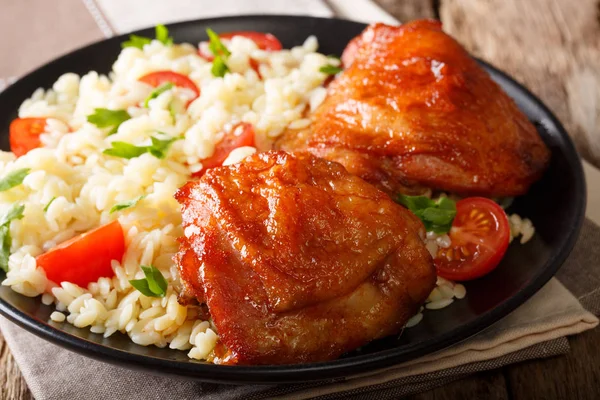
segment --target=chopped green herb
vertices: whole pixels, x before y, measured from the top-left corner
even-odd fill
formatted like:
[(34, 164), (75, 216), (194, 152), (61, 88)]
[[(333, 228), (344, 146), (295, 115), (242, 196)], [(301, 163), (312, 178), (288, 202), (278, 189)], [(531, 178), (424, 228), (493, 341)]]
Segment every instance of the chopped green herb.
[(330, 75), (334, 75), (344, 70), (343, 69), (343, 68), (332, 65), (329, 64), (329, 65), (322, 66), (319, 70), (321, 72)]
[(135, 158), (140, 156), (148, 151), (148, 146), (136, 146), (126, 142), (118, 141), (113, 141), (112, 144), (112, 148), (107, 149), (103, 151), (104, 154), (127, 159)]
[(8, 272), (8, 261), (10, 254), (12, 240), (10, 235), (9, 226), (0, 226), (0, 267), (4, 272)]
[(0, 268), (6, 272), (8, 272), (8, 261), (10, 254), (12, 240), (10, 233), (10, 221), (23, 218), (24, 205), (14, 203), (5, 214), (0, 217)]
[(140, 48), (138, 49), (143, 49), (144, 45), (151, 43), (152, 39), (144, 37), (132, 34), (131, 34), (128, 41), (123, 42), (121, 45), (122, 48), (133, 47)]
[(400, 194), (398, 198), (397, 202), (403, 205), (410, 210), (414, 212), (418, 210), (425, 209), (429, 207), (434, 207), (436, 203), (429, 198), (425, 196), (409, 196)]
[(225, 45), (221, 42), (220, 38), (217, 33), (212, 30), (213, 29), (207, 28), (206, 32), (209, 38), (209, 48), (211, 52), (212, 52), (214, 56), (222, 56), (229, 57), (231, 54)]
[(111, 135), (117, 132), (119, 126), (124, 122), (130, 119), (131, 117), (126, 110), (111, 110), (104, 108), (96, 108), (93, 114), (87, 116), (87, 121), (95, 125), (100, 128), (112, 128), (107, 135)]
[(157, 97), (164, 92), (173, 88), (174, 87), (173, 83), (169, 82), (168, 81), (151, 92), (149, 96), (145, 99), (144, 103), (144, 107), (147, 108), (149, 107), (149, 102)]
[(216, 77), (224, 77), (226, 73), (230, 71), (224, 60), (219, 56), (215, 56), (211, 69), (211, 73)]
[(146, 197), (146, 195), (142, 195), (128, 201), (124, 201), (116, 204), (110, 209), (109, 214), (111, 214), (115, 212), (135, 206), (138, 202)]
[(165, 158), (169, 147), (173, 142), (183, 138), (181, 137), (171, 138), (164, 140), (162, 140), (156, 137), (151, 137), (152, 144), (149, 146), (136, 146), (126, 142), (116, 141), (112, 143), (112, 148), (104, 150), (103, 154), (129, 159), (141, 156), (147, 152), (160, 159)]
[(173, 44), (173, 38), (169, 36), (169, 32), (167, 27), (161, 24), (160, 24), (155, 27), (155, 32), (156, 40), (160, 41), (162, 43), (167, 46), (169, 46)]
[(144, 273), (145, 277), (144, 279), (132, 280), (129, 281), (132, 286), (143, 294), (149, 297), (165, 297), (167, 286), (167, 282), (159, 270), (153, 266), (141, 266), (141, 268)]
[(49, 209), (50, 205), (54, 202), (55, 199), (56, 201), (56, 196), (54, 196), (46, 205), (43, 210), (45, 212)]
[(176, 122), (176, 116), (178, 111), (177, 108), (178, 108), (176, 103), (175, 100), (172, 100), (169, 105), (169, 112), (171, 116), (173, 124), (177, 123)]
[(148, 147), (148, 151), (154, 156), (160, 159), (166, 158), (166, 154), (171, 144), (177, 140), (182, 139), (181, 137), (175, 138), (170, 138), (165, 140), (161, 140), (155, 137), (151, 137), (152, 145)]
[(334, 59), (339, 60), (341, 59), (339, 55), (334, 54), (330, 54), (326, 56), (329, 58), (330, 58)]
[(231, 54), (227, 48), (221, 41), (219, 37), (212, 29), (208, 28), (206, 31), (209, 38), (209, 48), (211, 52), (214, 56), (211, 72), (215, 77), (223, 77), (226, 73), (230, 71), (226, 63), (227, 59)]
[(19, 219), (23, 219), (23, 213), (25, 206), (14, 202), (4, 215), (0, 216), (0, 226), (4, 226), (9, 224), (12, 220)]
[(456, 205), (454, 201), (446, 197), (441, 197), (436, 202), (424, 196), (408, 196), (399, 194), (396, 201), (406, 207), (421, 219), (427, 231), (432, 231), (436, 233), (447, 233), (450, 229), (456, 213)]
[[(141, 49), (146, 45), (151, 43), (152, 39), (132, 34), (129, 36), (129, 40), (122, 43), (121, 46), (122, 48), (131, 47), (135, 47)], [(155, 27), (155, 35), (156, 39), (165, 45), (169, 46), (173, 44), (173, 38), (169, 36), (168, 28), (161, 24), (160, 24)]]
[(7, 174), (2, 178), (0, 180), (0, 192), (2, 192), (10, 189), (21, 184), (26, 176), (29, 174), (30, 170), (29, 168), (22, 168), (24, 169), (19, 169), (11, 172)]

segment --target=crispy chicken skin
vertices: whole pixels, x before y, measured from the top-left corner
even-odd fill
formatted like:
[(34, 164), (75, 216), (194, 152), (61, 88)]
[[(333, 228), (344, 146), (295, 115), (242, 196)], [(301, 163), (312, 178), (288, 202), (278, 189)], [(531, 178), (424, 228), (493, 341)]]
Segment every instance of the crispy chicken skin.
[(422, 192), (425, 188), (453, 192), (464, 195), (513, 196), (524, 194), (533, 182), (540, 178), (549, 161), (549, 151), (533, 126), (515, 104), (457, 42), (441, 30), (441, 23), (422, 19), (399, 26), (372, 25), (350, 43), (342, 56), (346, 69), (329, 87), (327, 97), (313, 115), (311, 127), (301, 131), (286, 131), (274, 147), (289, 151), (306, 150), (318, 156), (340, 162), (350, 171), (391, 194), (399, 192), (410, 194)]
[[(279, 364), (331, 360), (374, 339), (398, 333), (409, 318), (415, 314), (434, 286), (436, 278), (431, 258), (418, 233), (424, 229), (421, 222), (375, 187), (348, 173), (340, 164), (315, 157), (307, 153), (292, 154), (276, 151), (252, 155), (239, 164), (211, 169), (198, 181), (190, 182), (179, 190), (175, 197), (181, 203), (184, 232), (179, 260), (180, 273), (188, 290), (196, 292), (196, 296), (206, 302), (219, 333), (222, 352), (218, 351), (214, 361), (226, 364)], [(198, 261), (184, 261), (192, 251)]]

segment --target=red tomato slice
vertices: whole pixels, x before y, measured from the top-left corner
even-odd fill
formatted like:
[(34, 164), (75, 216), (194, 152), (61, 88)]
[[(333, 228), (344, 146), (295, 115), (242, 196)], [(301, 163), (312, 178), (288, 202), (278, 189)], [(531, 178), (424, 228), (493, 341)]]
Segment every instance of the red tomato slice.
[(250, 58), (249, 63), (250, 67), (255, 71), (258, 76), (258, 78), (262, 80), (262, 77), (259, 70), (260, 63), (254, 59), (252, 58)]
[(47, 120), (46, 118), (17, 118), (11, 122), (9, 129), (9, 138), (11, 150), (17, 157), (21, 156), (33, 149), (41, 146), (39, 135), (44, 132), (44, 131)]
[(490, 272), (497, 266), (507, 250), (509, 242), (510, 230), (508, 219), (504, 211), (498, 204), (486, 198), (472, 197), (461, 200), (457, 204), (457, 213), (452, 225), (449, 235), (452, 243), (448, 249), (440, 248), (434, 260), (438, 274), (444, 278), (456, 281), (464, 281), (478, 278)]
[(221, 166), (231, 151), (238, 147), (249, 146), (254, 146), (254, 129), (252, 125), (248, 123), (243, 122), (236, 125), (231, 131), (226, 134), (220, 142), (216, 145), (215, 150), (212, 156), (201, 161), (203, 169), (193, 174), (194, 177), (201, 177), (206, 171), (208, 169)]
[[(230, 39), (235, 36), (243, 36), (253, 41), (259, 49), (267, 51), (277, 51), (282, 49), (282, 44), (274, 35), (267, 33), (248, 31), (236, 31), (234, 32), (230, 32), (219, 34), (219, 38), (224, 39)], [(213, 54), (202, 49), (202, 47), (199, 47), (199, 55), (208, 61), (212, 61), (214, 58)]]
[(195, 96), (187, 102), (188, 104), (192, 102), (195, 98), (199, 97), (200, 93), (198, 88), (195, 83), (186, 76), (172, 71), (164, 70), (166, 71), (159, 71), (148, 74), (138, 79), (143, 82), (152, 86), (157, 87), (165, 83), (169, 82), (178, 87), (188, 89), (194, 92)]
[(91, 231), (79, 235), (59, 245), (36, 258), (37, 265), (44, 269), (49, 280), (59, 284), (65, 281), (77, 284), (82, 287), (86, 287), (90, 282), (95, 282), (101, 277), (111, 277), (115, 275), (111, 265), (111, 260), (121, 261), (125, 250), (125, 244), (123, 231), (119, 222), (116, 220)]
[(218, 35), (222, 39), (230, 39), (235, 36), (242, 36), (254, 41), (258, 48), (262, 50), (271, 51), (277, 51), (282, 49), (282, 45), (280, 41), (273, 35), (269, 33), (265, 33), (252, 31), (237, 31), (235, 32), (230, 32)]

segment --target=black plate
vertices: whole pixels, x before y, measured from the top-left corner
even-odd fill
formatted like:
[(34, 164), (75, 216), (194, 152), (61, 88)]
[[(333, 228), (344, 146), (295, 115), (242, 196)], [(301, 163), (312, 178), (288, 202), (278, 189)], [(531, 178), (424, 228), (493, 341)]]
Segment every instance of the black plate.
[[(39, 298), (26, 298), (5, 287), (0, 288), (0, 312), (11, 320), (38, 335), (59, 345), (100, 360), (132, 368), (223, 383), (274, 383), (308, 381), (347, 376), (388, 366), (439, 350), (463, 340), (484, 329), (508, 314), (534, 294), (555, 274), (574, 246), (584, 216), (585, 202), (585, 184), (579, 157), (565, 130), (548, 109), (526, 89), (501, 72), (486, 63), (480, 63), (517, 103), (521, 109), (537, 127), (541, 136), (552, 152), (551, 164), (542, 180), (533, 185), (528, 194), (516, 200), (510, 211), (530, 218), (536, 228), (536, 236), (525, 245), (511, 244), (505, 257), (498, 268), (486, 277), (467, 284), (467, 297), (442, 310), (426, 312), (424, 320), (415, 327), (404, 331), (402, 335), (377, 341), (336, 361), (298, 365), (270, 366), (220, 366), (189, 360), (184, 352), (135, 345), (123, 334), (116, 334), (106, 339), (85, 329), (78, 329), (66, 323), (60, 324), (48, 322), (52, 308), (42, 304)], [(365, 29), (363, 24), (343, 20), (285, 16), (247, 16), (202, 20), (172, 24), (169, 28), (176, 41), (196, 43), (206, 39), (205, 28), (210, 27), (219, 32), (246, 30), (270, 32), (276, 35), (286, 48), (300, 44), (310, 35), (317, 35), (322, 53), (340, 54), (348, 41)], [(68, 71), (84, 74), (90, 70), (107, 73), (120, 50), (120, 43), (127, 39), (125, 35), (96, 43), (66, 55), (36, 70), (15, 83), (0, 94), (0, 116), (1, 148), (8, 149), (8, 129), (10, 121), (17, 116), (17, 107), (39, 87), (49, 88), (60, 75)], [(135, 32), (145, 36), (153, 36), (153, 28)]]

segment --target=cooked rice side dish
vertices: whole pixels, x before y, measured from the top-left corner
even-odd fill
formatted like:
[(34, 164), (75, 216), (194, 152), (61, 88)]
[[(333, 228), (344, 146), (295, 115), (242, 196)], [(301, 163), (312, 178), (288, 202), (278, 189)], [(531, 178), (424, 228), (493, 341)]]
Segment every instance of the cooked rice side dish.
[[(14, 202), (24, 205), (24, 218), (11, 221), (12, 246), (8, 274), (3, 284), (27, 296), (43, 295), (44, 304), (56, 303), (57, 311), (67, 313), (66, 321), (78, 327), (86, 327), (107, 337), (118, 331), (128, 334), (135, 343), (190, 351), (190, 358), (205, 359), (218, 339), (211, 324), (200, 317), (198, 308), (181, 306), (177, 301), (178, 275), (172, 259), (178, 248), (177, 238), (182, 235), (179, 206), (173, 197), (176, 190), (190, 179), (190, 174), (203, 168), (198, 160), (211, 156), (224, 131), (241, 121), (253, 124), (258, 146), (263, 148), (287, 126), (300, 127), (309, 121), (302, 119), (306, 109), (315, 109), (325, 96), (324, 81), (327, 77), (319, 68), (338, 61), (317, 53), (317, 38), (309, 37), (301, 47), (274, 52), (259, 51), (253, 41), (238, 36), (226, 43), (231, 53), (228, 63), (231, 72), (221, 79), (212, 75), (211, 63), (198, 56), (197, 48), (188, 44), (166, 46), (156, 40), (140, 49), (132, 47), (123, 49), (108, 77), (91, 72), (81, 77), (71, 73), (62, 75), (49, 91), (39, 89), (19, 108), (19, 117), (50, 117), (41, 139), (43, 146), (17, 158), (10, 152), (0, 152), (0, 169), (4, 175), (23, 168), (31, 169), (21, 185), (0, 193), (0, 209), (3, 215)], [(66, 282), (54, 288), (41, 268), (36, 268), (35, 257), (79, 233), (88, 231), (117, 218), (125, 232), (126, 250), (122, 263), (114, 262), (115, 278), (103, 278), (85, 288)], [(188, 76), (201, 89), (201, 96), (185, 109), (184, 105), (189, 96), (185, 89), (171, 88), (149, 102), (147, 109), (141, 105), (155, 88), (138, 81), (141, 76), (157, 70), (171, 70)], [(172, 143), (164, 160), (149, 153), (129, 159), (102, 154), (115, 142), (125, 142), (140, 146), (149, 144), (151, 135), (164, 139), (186, 137)], [(147, 297), (131, 286), (128, 280), (144, 278), (140, 265), (154, 265), (170, 283), (164, 298)], [(121, 124), (112, 136), (86, 120), (95, 108), (126, 109), (132, 118)], [(144, 196), (135, 206), (110, 214), (112, 206)], [(225, 163), (234, 163), (256, 149), (245, 148), (230, 155)], [(249, 56), (265, 62), (260, 67), (261, 80), (249, 64)], [(54, 312), (52, 319), (60, 322), (65, 316)]]
[[(50, 319), (56, 322), (64, 321), (107, 337), (118, 331), (127, 334), (134, 343), (188, 351), (189, 357), (200, 360), (209, 358), (218, 338), (216, 330), (199, 306), (181, 306), (177, 300), (180, 284), (173, 257), (178, 250), (177, 238), (182, 235), (180, 208), (173, 195), (196, 172), (202, 170), (201, 160), (212, 156), (217, 142), (240, 121), (254, 125), (256, 147), (243, 146), (230, 153), (224, 164), (235, 163), (248, 155), (268, 148), (271, 141), (287, 128), (299, 129), (310, 124), (305, 114), (317, 108), (327, 94), (323, 85), (328, 76), (319, 69), (326, 65), (339, 66), (339, 60), (317, 53), (317, 39), (310, 36), (301, 47), (269, 52), (258, 49), (252, 40), (237, 36), (226, 42), (230, 54), (227, 65), (232, 73), (216, 78), (211, 71), (212, 63), (199, 56), (197, 48), (189, 44), (165, 45), (156, 39), (142, 48), (123, 48), (108, 77), (92, 71), (81, 77), (71, 73), (63, 74), (49, 90), (38, 89), (19, 109), (19, 117), (49, 117), (40, 141), (44, 145), (18, 158), (11, 152), (0, 152), (0, 170), (3, 176), (22, 169), (30, 169), (21, 184), (0, 193), (0, 216), (17, 203), (24, 206), (23, 218), (10, 221), (11, 244), (7, 278), (1, 283), (29, 297), (41, 295), (44, 304), (56, 304)], [(58, 287), (47, 279), (44, 270), (36, 266), (36, 257), (80, 233), (94, 229), (117, 218), (123, 227), (126, 249), (122, 262), (113, 261), (114, 278), (102, 278), (84, 288), (65, 281)], [(188, 76), (200, 90), (201, 95), (185, 108), (192, 95), (189, 90), (176, 87), (166, 89), (143, 106), (144, 101), (156, 89), (138, 80), (142, 75), (161, 70), (170, 70)], [(169, 283), (164, 297), (148, 297), (130, 285), (130, 280), (145, 278), (140, 266), (155, 266)], [(442, 308), (467, 294), (464, 286), (438, 277), (437, 285), (423, 308), (433, 310)], [(169, 141), (163, 159), (147, 152), (129, 159), (103, 153), (120, 141), (140, 147), (151, 145), (156, 140)], [(127, 111), (131, 118), (121, 123), (115, 133), (107, 136), (107, 130), (87, 121), (97, 108)], [(534, 232), (531, 221), (513, 215), (509, 217), (512, 238), (521, 235), (521, 244), (530, 239)], [(425, 239), (429, 251), (436, 254), (438, 247), (450, 246), (449, 236), (431, 233)], [(419, 312), (406, 326), (416, 325), (424, 316)], [(250, 63), (251, 58), (260, 62), (259, 76)]]

